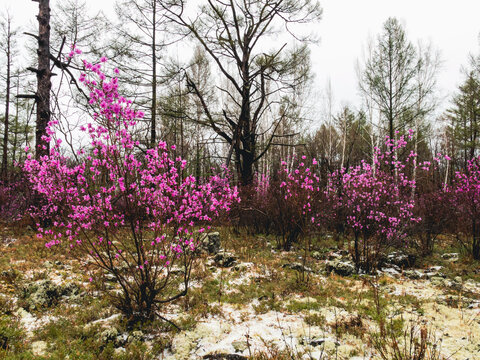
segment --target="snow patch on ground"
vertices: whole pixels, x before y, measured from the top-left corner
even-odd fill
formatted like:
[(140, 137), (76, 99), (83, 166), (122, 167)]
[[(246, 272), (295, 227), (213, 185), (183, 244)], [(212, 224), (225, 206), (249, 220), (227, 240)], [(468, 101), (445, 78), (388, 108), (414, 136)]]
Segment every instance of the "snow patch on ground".
[(26, 332), (27, 336), (29, 337), (33, 336), (33, 332), (38, 329), (43, 327), (49, 323), (53, 321), (57, 321), (58, 317), (47, 315), (38, 318), (33, 315), (24, 309), (20, 307), (15, 313), (16, 316), (18, 316), (20, 323)]

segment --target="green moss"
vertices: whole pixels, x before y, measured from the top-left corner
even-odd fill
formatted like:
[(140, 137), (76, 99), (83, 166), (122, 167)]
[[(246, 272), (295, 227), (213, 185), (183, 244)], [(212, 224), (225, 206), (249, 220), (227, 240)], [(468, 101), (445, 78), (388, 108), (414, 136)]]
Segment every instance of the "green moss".
[(14, 317), (4, 315), (0, 317), (0, 350), (5, 354), (12, 351), (16, 352), (20, 350), (24, 349), (23, 339), (25, 335), (23, 331), (22, 331), (18, 322)]

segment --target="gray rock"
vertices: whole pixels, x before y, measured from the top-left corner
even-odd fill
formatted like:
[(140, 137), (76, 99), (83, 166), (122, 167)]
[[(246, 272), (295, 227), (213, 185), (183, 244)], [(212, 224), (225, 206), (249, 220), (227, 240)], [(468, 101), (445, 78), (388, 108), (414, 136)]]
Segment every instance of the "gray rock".
[(116, 276), (114, 274), (110, 273), (106, 273), (104, 276), (105, 280), (111, 282), (116, 282), (118, 281)]
[(106, 344), (109, 342), (116, 342), (117, 338), (119, 335), (118, 329), (114, 327), (110, 327), (106, 329), (100, 334), (100, 338), (103, 343)]
[(242, 352), (248, 349), (248, 345), (247, 341), (239, 340), (240, 341), (236, 341), (232, 342), (232, 345), (236, 353), (237, 352)]
[(71, 283), (64, 286), (56, 284), (49, 280), (42, 280), (37, 282), (31, 283), (23, 287), (22, 291), (21, 298), (25, 300), (27, 307), (31, 310), (51, 307), (58, 302), (61, 297), (73, 298), (79, 296), (80, 290), (76, 284)]
[(220, 234), (217, 232), (212, 232), (210, 233), (204, 234), (202, 238), (201, 239), (201, 247), (210, 254), (213, 255), (217, 254), (220, 251), (221, 247), (220, 238)]
[(397, 277), (400, 276), (401, 273), (396, 269), (393, 267), (389, 267), (391, 268), (386, 268), (382, 269), (381, 273), (387, 274), (393, 277)]
[(430, 278), (431, 285), (438, 286), (442, 287), (447, 285), (444, 278), (443, 278), (439, 276), (434, 276)]
[(423, 271), (422, 278), (431, 279), (435, 277), (447, 278), (446, 277), (443, 273), (438, 272), (443, 268), (440, 266), (433, 266)]
[(122, 316), (122, 314), (118, 313), (106, 318), (95, 320), (86, 324), (84, 328), (87, 330), (92, 326), (98, 325), (104, 328), (106, 328), (111, 327), (113, 323), (117, 322)]
[(415, 263), (416, 259), (416, 256), (412, 254), (409, 254), (401, 252), (393, 252), (387, 256), (386, 261), (387, 264), (391, 264), (404, 268), (412, 267)]
[(104, 284), (104, 289), (108, 291), (112, 291), (116, 289), (115, 285), (111, 284), (113, 283), (107, 282), (105, 283)]
[(116, 346), (122, 346), (126, 344), (129, 340), (129, 335), (126, 333), (122, 333), (124, 334), (121, 334), (116, 337), (114, 342)]
[(332, 343), (336, 346), (339, 346), (340, 344), (338, 341), (332, 338), (316, 338), (312, 339), (308, 338), (304, 338), (303, 340), (303, 344), (308, 345), (310, 345), (314, 347), (320, 346), (327, 342), (331, 342)]
[(226, 252), (221, 252), (217, 254), (216, 254), (214, 258), (215, 265), (221, 267), (226, 267), (224, 268), (231, 267), (235, 265), (236, 265), (236, 258), (232, 253)]
[(313, 271), (312, 269), (300, 263), (288, 263), (282, 265), (282, 268), (286, 268), (301, 272), (305, 272), (312, 273)]
[(346, 250), (337, 250), (339, 251), (332, 252), (328, 254), (327, 259), (328, 260), (334, 260), (341, 259), (346, 261), (350, 261), (351, 259), (351, 254)]
[(250, 264), (252, 263), (241, 263), (234, 266), (233, 270), (240, 272), (246, 271), (250, 269), (252, 265)]
[(203, 356), (203, 359), (212, 360), (247, 360), (248, 358), (244, 356), (236, 354), (210, 354)]
[(119, 356), (123, 355), (124, 353), (125, 355), (126, 349), (123, 347), (117, 347), (119, 348), (115, 348), (114, 353), (114, 355)]
[(176, 266), (174, 266), (170, 268), (169, 272), (173, 275), (180, 276), (184, 274), (185, 272), (185, 270), (180, 267)]
[(421, 272), (417, 270), (405, 270), (403, 273), (405, 277), (409, 278), (410, 279), (417, 280), (422, 278), (425, 276), (424, 273)]
[(333, 272), (339, 275), (344, 276), (349, 276), (355, 273), (355, 265), (350, 261), (345, 261), (338, 259), (336, 260), (332, 260), (334, 261), (328, 260), (326, 263), (326, 269), (327, 273), (329, 273)]
[(428, 279), (432, 279), (434, 277), (442, 277), (443, 279), (443, 276), (440, 276), (439, 273), (435, 272), (425, 272), (422, 276), (422, 278)]
[(441, 257), (446, 260), (451, 262), (455, 262), (459, 260), (459, 253), (445, 253), (444, 255), (443, 253)]
[[(468, 308), (471, 309), (480, 309), (480, 301), (476, 300), (475, 300), (473, 301), (472, 302), (472, 303), (468, 305)], [(480, 319), (479, 322), (480, 324)]]

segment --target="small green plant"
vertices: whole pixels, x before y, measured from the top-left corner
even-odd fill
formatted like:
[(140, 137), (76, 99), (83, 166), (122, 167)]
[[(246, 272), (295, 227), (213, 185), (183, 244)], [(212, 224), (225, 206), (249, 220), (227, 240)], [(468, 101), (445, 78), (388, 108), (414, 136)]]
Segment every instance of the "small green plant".
[(1, 271), (0, 276), (0, 280), (5, 282), (10, 285), (15, 285), (20, 279), (21, 281), (21, 274), (18, 270), (11, 267), (10, 267), (6, 270)]
[(418, 321), (412, 320), (409, 322), (408, 326), (404, 327), (404, 321), (397, 321), (393, 319), (387, 323), (384, 329), (384, 334), (379, 333), (371, 334), (369, 338), (371, 344), (382, 360), (439, 360), (444, 359), (441, 354), (441, 341), (437, 340), (432, 330), (426, 325), (418, 325)]
[(406, 327), (403, 316), (392, 317), (388, 318), (388, 313), (384, 297), (382, 295), (382, 290), (377, 278), (369, 282), (372, 286), (375, 309), (374, 307), (375, 314), (374, 319), (378, 326), (378, 331), (369, 333), (368, 338), (371, 345), (376, 351), (380, 359), (385, 360), (440, 360), (444, 358), (441, 355), (441, 341), (437, 340), (433, 331), (427, 325), (422, 323), (420, 319), (411, 319)]
[(304, 320), (307, 325), (312, 326), (319, 326), (319, 327), (324, 325), (326, 321), (325, 316), (319, 313), (314, 312), (305, 316)]
[(6, 358), (9, 353), (20, 350), (24, 347), (23, 342), (24, 335), (17, 321), (13, 318), (9, 316), (0, 316), (0, 358)]
[(358, 315), (355, 316), (347, 317), (342, 316), (338, 318), (336, 316), (335, 322), (330, 325), (334, 331), (337, 338), (340, 338), (344, 334), (349, 334), (353, 335), (358, 338), (362, 338), (365, 330), (363, 322), (362, 317)]

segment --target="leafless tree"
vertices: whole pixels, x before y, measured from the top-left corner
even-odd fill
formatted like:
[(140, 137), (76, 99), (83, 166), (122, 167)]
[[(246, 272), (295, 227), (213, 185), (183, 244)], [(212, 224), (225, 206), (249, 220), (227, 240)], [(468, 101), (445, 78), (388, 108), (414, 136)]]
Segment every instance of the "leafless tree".
[[(170, 0), (161, 3), (166, 15), (170, 21), (177, 25), (178, 34), (191, 36), (203, 47), (216, 66), (218, 75), (222, 80), (217, 89), (230, 100), (223, 103), (220, 111), (216, 111), (206, 100), (204, 95), (192, 77), (187, 76), (188, 87), (194, 92), (200, 101), (206, 118), (200, 123), (213, 129), (229, 146), (227, 164), (234, 158), (237, 175), (242, 185), (248, 185), (253, 181), (254, 165), (268, 150), (278, 135), (277, 130), (281, 121), (280, 115), (269, 125), (265, 135), (260, 129), (261, 118), (286, 94), (309, 78), (309, 72), (298, 73), (298, 64), (309, 60), (308, 42), (314, 40), (311, 34), (300, 36), (300, 31), (296, 31), (301, 25), (309, 24), (320, 19), (322, 11), (318, 1), (302, 0), (207, 0), (200, 6), (198, 14), (187, 16), (185, 1)], [(292, 40), (302, 41), (302, 45), (287, 50), (287, 44), (275, 40), (279, 34), (289, 35)], [(257, 149), (257, 143), (262, 136), (266, 137), (265, 144), (261, 150)]]
[(18, 31), (17, 29), (13, 28), (13, 20), (11, 15), (8, 12), (0, 17), (0, 51), (5, 55), (6, 69), (4, 76), (6, 85), (5, 92), (5, 106), (4, 125), (4, 129), (2, 149), (3, 149), (2, 156), (2, 160), (0, 174), (2, 179), (6, 179), (8, 174), (7, 170), (8, 168), (8, 152), (10, 111), (11, 93), (12, 67), (13, 59), (15, 54), (16, 38)]

